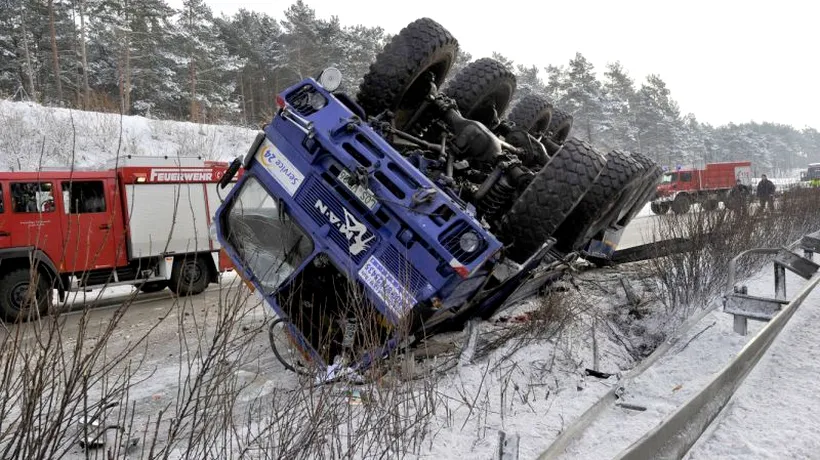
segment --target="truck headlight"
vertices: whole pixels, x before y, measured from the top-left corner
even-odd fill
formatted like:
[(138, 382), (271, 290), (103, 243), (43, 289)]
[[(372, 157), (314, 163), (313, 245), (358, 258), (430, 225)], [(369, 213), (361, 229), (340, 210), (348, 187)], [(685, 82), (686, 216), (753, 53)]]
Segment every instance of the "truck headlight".
[(477, 250), (479, 246), (479, 239), (477, 235), (472, 231), (468, 231), (461, 236), (459, 240), (459, 245), (462, 250), (469, 253), (473, 252)]
[(332, 92), (339, 88), (341, 84), (342, 80), (342, 76), (341, 71), (334, 67), (330, 67), (322, 71), (319, 77), (318, 81), (327, 91)]

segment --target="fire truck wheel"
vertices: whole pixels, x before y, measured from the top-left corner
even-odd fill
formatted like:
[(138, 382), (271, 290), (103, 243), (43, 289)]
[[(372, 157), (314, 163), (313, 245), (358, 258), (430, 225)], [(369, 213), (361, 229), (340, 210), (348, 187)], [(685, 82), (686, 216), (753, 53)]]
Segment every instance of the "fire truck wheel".
[(719, 201), (716, 199), (709, 199), (704, 202), (703, 201), (702, 207), (704, 211), (713, 211), (717, 209), (719, 205)]
[(210, 269), (204, 258), (199, 256), (192, 257), (181, 257), (174, 260), (169, 287), (175, 294), (183, 296), (194, 295), (201, 293), (206, 289), (209, 283), (210, 273)]
[(469, 64), (456, 74), (445, 89), (444, 93), (455, 101), (461, 114), (466, 118), (480, 122), (490, 129), (495, 127), (511, 101), (517, 85), (515, 74), (501, 62), (491, 58), (481, 58)]
[(153, 282), (148, 282), (138, 286), (139, 290), (144, 293), (149, 293), (158, 292), (164, 290), (168, 285), (168, 281), (157, 281)]
[(37, 278), (37, 287), (35, 295), (37, 306), (35, 311), (30, 295), (31, 275), (29, 268), (19, 268), (8, 272), (0, 277), (0, 313), (7, 322), (25, 321), (36, 317), (38, 313), (42, 315), (47, 313), (51, 302), (51, 291), (49, 287), (49, 280), (41, 274)]
[(359, 88), (357, 100), (369, 116), (376, 116), (386, 110), (392, 111), (395, 117), (395, 126), (399, 129), (407, 129), (406, 125), (424, 100), (429, 90), (431, 81), (440, 88), (456, 58), (459, 43), (446, 28), (430, 18), (421, 18), (412, 22), (393, 37), (371, 65)]
[(592, 186), (577, 205), (552, 235), (557, 241), (555, 246), (560, 251), (569, 252), (580, 248), (585, 245), (592, 236), (609, 226), (613, 220), (617, 220), (620, 210), (633, 195), (635, 182), (642, 180), (643, 167), (627, 153), (616, 149), (609, 152), (606, 156), (606, 163), (601, 173), (595, 180)]
[(666, 202), (654, 202), (650, 204), (650, 208), (653, 213), (657, 215), (661, 215), (665, 214), (669, 211), (670, 205)]
[(550, 237), (586, 194), (602, 171), (606, 162), (605, 158), (585, 142), (571, 137), (558, 152), (535, 176), (527, 187), (516, 200), (510, 210), (502, 219), (500, 236), (505, 243), (510, 245), (507, 250), (507, 255), (515, 262), (522, 263), (529, 257)]
[(688, 212), (690, 208), (691, 204), (691, 200), (688, 195), (684, 194), (679, 194), (672, 203), (671, 207), (672, 211), (676, 214), (684, 214)]

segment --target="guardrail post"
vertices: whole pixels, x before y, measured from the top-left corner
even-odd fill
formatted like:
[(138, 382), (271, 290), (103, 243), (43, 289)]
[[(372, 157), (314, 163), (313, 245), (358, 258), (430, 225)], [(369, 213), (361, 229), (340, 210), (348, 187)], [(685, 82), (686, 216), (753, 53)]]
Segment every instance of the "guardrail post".
[(519, 446), (519, 436), (517, 433), (507, 437), (504, 431), (499, 430), (499, 460), (518, 460)]
[(780, 299), (786, 299), (786, 269), (784, 265), (778, 263), (774, 263), (774, 270), (775, 292), (775, 298)]
[(738, 315), (733, 315), (733, 328), (734, 332), (742, 336), (747, 335), (748, 331), (748, 322), (746, 317)]

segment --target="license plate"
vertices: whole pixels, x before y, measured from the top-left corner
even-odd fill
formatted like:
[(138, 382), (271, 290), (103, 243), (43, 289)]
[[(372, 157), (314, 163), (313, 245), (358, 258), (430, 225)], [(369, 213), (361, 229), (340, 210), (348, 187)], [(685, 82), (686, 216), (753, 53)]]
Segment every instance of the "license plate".
[(342, 170), (338, 177), (341, 183), (361, 201), (366, 206), (370, 209), (373, 210), (378, 203), (376, 196), (368, 189), (359, 184), (353, 186), (348, 183), (352, 175), (346, 170)]

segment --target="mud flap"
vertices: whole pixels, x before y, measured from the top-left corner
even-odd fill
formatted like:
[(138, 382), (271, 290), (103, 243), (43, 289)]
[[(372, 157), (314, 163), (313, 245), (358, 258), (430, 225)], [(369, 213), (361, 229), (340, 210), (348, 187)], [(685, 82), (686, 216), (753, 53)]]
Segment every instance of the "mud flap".
[(625, 227), (622, 227), (618, 229), (610, 227), (605, 230), (601, 239), (592, 239), (584, 250), (585, 257), (602, 260), (611, 260), (617, 248), (624, 231)]
[(158, 265), (159, 276), (164, 279), (169, 280), (171, 276), (173, 266), (174, 258), (171, 256), (167, 256), (163, 258), (163, 261)]

